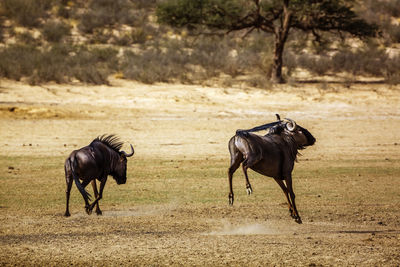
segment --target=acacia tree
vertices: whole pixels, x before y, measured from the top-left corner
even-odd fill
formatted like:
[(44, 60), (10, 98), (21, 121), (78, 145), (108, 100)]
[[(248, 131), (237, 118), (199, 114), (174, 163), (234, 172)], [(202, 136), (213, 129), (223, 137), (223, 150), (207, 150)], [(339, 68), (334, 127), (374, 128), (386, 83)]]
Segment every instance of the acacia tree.
[(277, 83), (283, 82), (282, 76), (283, 56), (284, 47), (291, 30), (299, 30), (314, 37), (317, 41), (321, 41), (321, 32), (327, 32), (338, 35), (343, 38), (350, 36), (361, 38), (374, 36), (378, 33), (376, 25), (368, 23), (356, 15), (353, 10), (354, 0), (165, 0), (158, 4), (157, 12), (158, 22), (177, 27), (187, 27), (193, 29), (209, 29), (215, 32), (223, 31), (227, 33), (234, 31), (245, 31), (245, 36), (257, 29), (274, 36), (274, 52), (272, 63), (271, 81)]

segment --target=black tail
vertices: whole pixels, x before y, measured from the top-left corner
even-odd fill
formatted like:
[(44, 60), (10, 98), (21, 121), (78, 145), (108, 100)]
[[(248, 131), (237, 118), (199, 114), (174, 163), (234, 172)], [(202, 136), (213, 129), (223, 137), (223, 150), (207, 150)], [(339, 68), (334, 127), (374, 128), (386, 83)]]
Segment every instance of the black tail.
[[(251, 132), (257, 132), (262, 130), (266, 130), (271, 128), (275, 126), (276, 125), (280, 124), (281, 122), (279, 119), (278, 121), (262, 125), (250, 129), (244, 130), (240, 129), (236, 131), (236, 135), (243, 137), (249, 136), (248, 135), (248, 133)], [(279, 118), (280, 118), (278, 114), (277, 116)]]
[(92, 197), (85, 189), (81, 183), (80, 184), (79, 178), (76, 174), (74, 170), (75, 170), (75, 161), (71, 162), (71, 160), (69, 157), (68, 162), (70, 164), (71, 170), (72, 175), (76, 185), (78, 189), (84, 198), (84, 199), (88, 199), (86, 200), (90, 201)]
[(237, 130), (236, 133), (237, 136), (243, 137), (247, 137), (249, 135), (248, 131), (244, 130)]

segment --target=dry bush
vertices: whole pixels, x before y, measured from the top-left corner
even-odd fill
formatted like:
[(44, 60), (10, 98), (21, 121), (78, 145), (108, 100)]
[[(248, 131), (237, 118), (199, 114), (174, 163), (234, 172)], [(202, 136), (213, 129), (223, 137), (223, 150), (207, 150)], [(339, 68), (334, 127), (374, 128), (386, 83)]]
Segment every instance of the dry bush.
[(53, 0), (1, 0), (1, 4), (4, 10), (7, 17), (14, 20), (19, 24), (23, 26), (30, 27), (38, 26), (40, 23), (40, 19), (46, 16), (46, 11), (49, 10), (52, 5)]
[(47, 41), (52, 42), (60, 42), (64, 37), (69, 35), (70, 33), (70, 26), (62, 22), (56, 21), (49, 21), (44, 24), (44, 25), (42, 29), (42, 34)]
[(271, 82), (269, 78), (270, 76), (263, 75), (257, 74), (259, 75), (254, 75), (247, 79), (246, 82), (249, 86), (254, 87), (266, 89), (269, 89), (271, 86)]
[(400, 25), (395, 25), (392, 24), (388, 27), (387, 31), (390, 37), (392, 42), (395, 43), (400, 43)]
[(81, 21), (79, 27), (80, 30), (85, 33), (93, 33), (94, 29), (99, 28), (106, 27), (111, 25), (120, 24), (126, 24), (130, 25), (134, 23), (136, 19), (134, 5), (131, 1), (127, 0), (92, 0), (89, 5), (85, 13), (81, 17)]
[(111, 40), (113, 41), (110, 43), (120, 46), (128, 46), (133, 43), (131, 35), (132, 34), (124, 33), (123, 34), (117, 37), (113, 37)]
[[(129, 51), (125, 52), (122, 66), (124, 77), (146, 83), (177, 81), (185, 83), (190, 82), (196, 82), (200, 79), (205, 79), (215, 77), (226, 70), (229, 70), (227, 65), (233, 63), (227, 60), (229, 49), (221, 49), (224, 45), (217, 45), (212, 42), (206, 41), (193, 44), (188, 48), (185, 43), (177, 40), (168, 40), (161, 44), (157, 42), (153, 47), (142, 52), (136, 53)], [(194, 73), (195, 67), (193, 66), (198, 66), (207, 73)]]
[(400, 43), (400, 26), (392, 24), (392, 18), (400, 18), (400, 0), (381, 1), (371, 0), (366, 0), (362, 2), (362, 6), (358, 12), (361, 16), (363, 18), (369, 22), (375, 23), (379, 26), (382, 33), (382, 37), (386, 40), (387, 43)]
[(131, 31), (131, 35), (132, 41), (133, 43), (142, 44), (146, 42), (146, 32), (142, 29), (144, 28), (137, 28)]
[(323, 75), (329, 72), (333, 73), (346, 72), (355, 75), (359, 75), (377, 77), (383, 77), (387, 83), (398, 84), (400, 81), (400, 56), (390, 58), (384, 50), (373, 44), (368, 44), (363, 47), (355, 51), (345, 48), (342, 49), (332, 56), (322, 55), (317, 56), (313, 55), (305, 54), (296, 55), (292, 53), (288, 53), (289, 56), (284, 59), (286, 59), (285, 64), (289, 63), (290, 66), (294, 65), (307, 70), (318, 75)]
[(297, 62), (298, 60), (296, 55), (290, 51), (286, 51), (283, 56), (283, 60), (285, 69), (286, 71), (285, 75), (289, 77), (290, 77), (292, 73), (296, 68), (298, 63)]
[(400, 56), (395, 56), (397, 57), (389, 58), (387, 59), (385, 63), (384, 76), (387, 83), (392, 84), (400, 84)]
[(134, 0), (136, 1), (132, 1), (135, 6), (136, 9), (150, 9), (155, 7), (157, 2), (157, 0)]
[(168, 82), (173, 80), (186, 81), (185, 75), (186, 71), (185, 65), (187, 61), (187, 55), (180, 50), (168, 49), (165, 53), (160, 49), (150, 49), (140, 53), (135, 53), (128, 51), (124, 52), (122, 67), (123, 73), (125, 78), (136, 80), (145, 83), (150, 84), (158, 82)]
[(332, 70), (333, 66), (333, 63), (331, 58), (326, 56), (318, 56), (307, 54), (300, 54), (300, 55), (296, 57), (295, 63), (296, 67), (299, 67), (307, 70), (318, 75), (324, 75), (328, 72)]
[(60, 5), (57, 12), (57, 15), (63, 18), (67, 19), (71, 17), (71, 13), (70, 9), (69, 9), (65, 6), (64, 5)]
[(23, 77), (32, 75), (36, 59), (40, 52), (35, 47), (26, 45), (14, 45), (9, 47), (4, 47), (0, 49), (0, 76), (5, 77), (10, 79), (19, 80)]
[(30, 84), (38, 84), (53, 81), (59, 83), (65, 83), (70, 81), (74, 78), (82, 82), (94, 84), (108, 84), (107, 78), (116, 66), (116, 56), (117, 52), (109, 49), (101, 49), (89, 50), (84, 47), (71, 47), (63, 45), (57, 45), (45, 50), (40, 50), (36, 47), (24, 45), (14, 45), (0, 49), (0, 56), (2, 59), (0, 62), (0, 77), (4, 77), (16, 80), (23, 78), (27, 78)]
[(344, 49), (339, 52), (333, 56), (332, 60), (334, 72), (340, 72), (345, 71), (355, 75), (382, 76), (383, 76), (385, 66), (385, 62), (388, 60), (387, 56), (383, 50), (379, 49), (375, 46), (367, 46), (366, 48), (355, 51), (348, 50)]
[(108, 44), (114, 37), (112, 33), (113, 32), (98, 30), (96, 29), (90, 37), (88, 41), (88, 43), (93, 44)]
[[(254, 54), (250, 52), (245, 47), (235, 46), (236, 44), (227, 38), (215, 37), (210, 38), (201, 38), (192, 42), (188, 41), (170, 40), (165, 41), (161, 44), (155, 42), (154, 47), (146, 49), (144, 52), (135, 53), (130, 51), (126, 51), (123, 57), (123, 61), (122, 68), (125, 78), (136, 80), (146, 83), (177, 81), (184, 83), (201, 83), (211, 78), (218, 77), (222, 74), (226, 74), (231, 77), (235, 77), (241, 74), (252, 73), (259, 73), (264, 75), (263, 54), (259, 53)], [(230, 79), (229, 84), (234, 83)], [(254, 84), (260, 84), (265, 82), (263, 82)]]
[(41, 40), (42, 39), (38, 38), (37, 39), (32, 36), (32, 34), (27, 31), (24, 32), (16, 34), (16, 40), (20, 43), (28, 45), (36, 46), (40, 46), (41, 44)]
[(209, 76), (215, 76), (225, 68), (225, 63), (229, 56), (229, 48), (225, 43), (220, 40), (212, 40), (204, 38), (206, 39), (198, 40), (192, 48), (192, 52), (190, 56), (190, 62), (195, 65), (199, 65), (205, 68)]

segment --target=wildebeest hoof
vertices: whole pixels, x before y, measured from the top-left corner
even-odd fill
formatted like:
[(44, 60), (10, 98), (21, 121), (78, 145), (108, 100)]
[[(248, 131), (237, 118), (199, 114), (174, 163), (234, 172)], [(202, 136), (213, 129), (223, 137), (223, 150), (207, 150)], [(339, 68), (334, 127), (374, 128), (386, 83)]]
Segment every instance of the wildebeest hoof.
[(90, 206), (86, 206), (88, 207), (85, 207), (85, 210), (88, 215), (90, 215), (92, 212), (92, 208)]
[(98, 215), (102, 215), (102, 211), (100, 210), (96, 210), (96, 214)]
[(251, 186), (249, 184), (246, 189), (248, 195), (251, 195), (253, 191)]
[(229, 194), (229, 205), (231, 205), (232, 206), (234, 201), (234, 197), (233, 194)]
[(296, 217), (298, 218), (295, 218), (295, 222), (299, 224), (302, 224), (302, 221), (300, 217)]
[(64, 216), (67, 217), (71, 216), (69, 212), (65, 212)]

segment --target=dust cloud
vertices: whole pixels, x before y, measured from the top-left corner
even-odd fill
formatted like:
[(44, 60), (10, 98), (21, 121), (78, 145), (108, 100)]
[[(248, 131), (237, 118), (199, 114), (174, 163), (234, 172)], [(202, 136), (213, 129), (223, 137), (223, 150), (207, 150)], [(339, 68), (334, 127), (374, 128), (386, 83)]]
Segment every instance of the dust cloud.
[(272, 227), (258, 223), (239, 225), (233, 225), (229, 223), (225, 223), (223, 228), (219, 230), (208, 232), (210, 233), (205, 233), (205, 235), (272, 235), (279, 234), (278, 230)]

